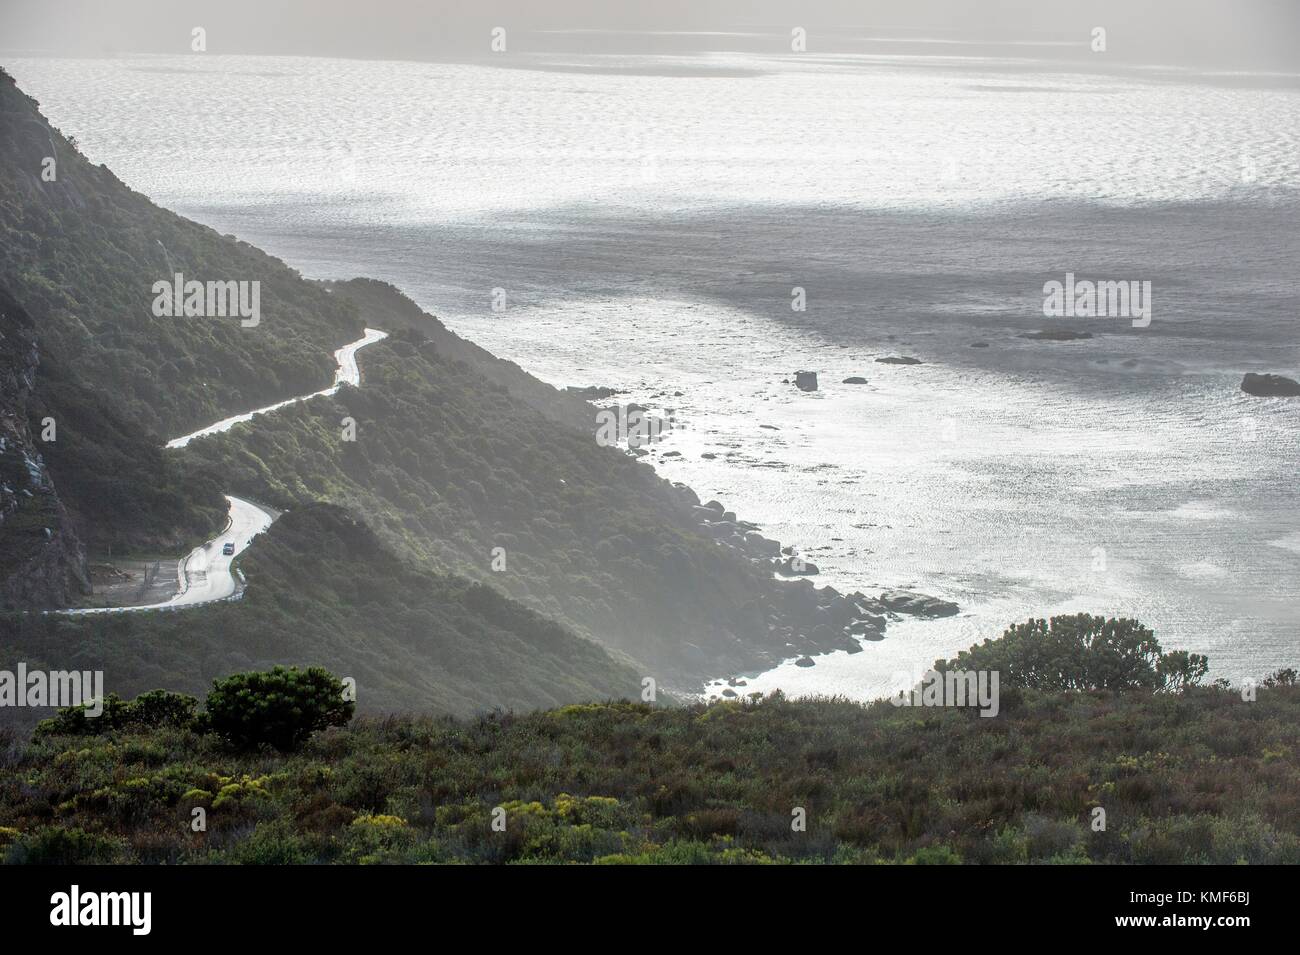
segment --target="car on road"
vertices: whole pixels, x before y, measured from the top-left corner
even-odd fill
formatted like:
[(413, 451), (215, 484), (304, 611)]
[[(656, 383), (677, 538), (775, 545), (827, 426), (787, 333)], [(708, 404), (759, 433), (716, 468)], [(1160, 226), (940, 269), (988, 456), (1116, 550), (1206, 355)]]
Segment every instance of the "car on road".
[(226, 556), (234, 555), (235, 551), (235, 546), (234, 542), (228, 542), (223, 545), (222, 553)]

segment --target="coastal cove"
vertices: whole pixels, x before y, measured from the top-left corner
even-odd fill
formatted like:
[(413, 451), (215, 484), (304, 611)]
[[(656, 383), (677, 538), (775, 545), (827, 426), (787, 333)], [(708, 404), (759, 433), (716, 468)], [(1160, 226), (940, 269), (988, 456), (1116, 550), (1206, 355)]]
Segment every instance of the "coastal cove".
[[(1207, 652), (1213, 677), (1256, 677), (1293, 661), (1300, 592), (1300, 517), (1293, 475), (1300, 448), (1300, 402), (1242, 394), (1245, 372), (1296, 377), (1295, 285), (1281, 265), (1300, 257), (1294, 221), (1300, 170), (1282, 135), (1298, 111), (1295, 89), (1046, 75), (976, 62), (955, 71), (863, 61), (779, 65), (760, 57), (763, 78), (575, 74), (468, 66), (276, 58), (280, 83), (256, 57), (218, 84), (182, 60), (112, 61), (93, 85), (74, 61), (15, 59), (12, 69), (86, 148), (160, 202), (271, 251), (313, 279), (365, 274), (393, 283), (458, 333), (555, 385), (614, 389), (606, 402), (672, 409), (678, 425), (642, 457), (664, 476), (718, 501), (819, 567), (815, 582), (844, 595), (913, 589), (959, 605), (956, 616), (894, 621), (886, 639), (797, 666), (799, 653), (763, 677), (748, 673), (748, 688), (844, 693), (862, 700), (887, 693), (890, 677), (999, 634), (1014, 620), (1081, 610), (1143, 619), (1167, 646)], [(177, 96), (200, 91), (233, 112), (256, 100), (299, 123), (250, 133), (277, 162), (248, 165), (215, 149), (197, 123), (155, 149), (145, 133)], [(486, 191), (474, 137), (397, 136), (396, 114), (426, 131), (441, 128), (414, 90), (429, 82), (453, 83), (465, 121), (499, 83), (531, 121), (493, 124), (493, 154), (511, 157)], [(1067, 275), (1150, 281), (1158, 303), (1150, 326), (1043, 315), (1043, 284)], [(1024, 131), (1073, 105), (1107, 109), (1106, 140), (1059, 174), (1056, 152)], [(579, 82), (605, 115), (634, 103), (660, 137), (656, 178), (643, 178), (628, 128), (564, 122), (566, 97)], [(371, 194), (315, 148), (323, 128), (368, 143), (404, 171)], [(1228, 142), (1250, 142), (1258, 176), (1243, 183), (1238, 154), (1188, 135), (1167, 105), (1195, 101)], [(705, 143), (677, 109), (683, 85), (743, 103)], [(797, 102), (822, 140), (783, 137), (756, 116)], [(346, 111), (330, 126), (321, 116), (341, 83), (389, 112)], [(841, 114), (869, 88), (883, 101), (923, 106)], [(1004, 110), (1012, 87), (1019, 118), (986, 143), (988, 117)], [(1118, 162), (1138, 122), (1159, 150)], [(782, 383), (802, 368), (819, 373), (816, 393)], [(952, 132), (947, 143), (927, 138), (938, 113)], [(792, 288), (806, 289), (806, 311), (791, 310)], [(947, 154), (961, 157), (955, 178), (941, 175)], [(507, 291), (505, 312), (491, 310), (494, 288)], [(871, 143), (906, 144), (886, 155)]]

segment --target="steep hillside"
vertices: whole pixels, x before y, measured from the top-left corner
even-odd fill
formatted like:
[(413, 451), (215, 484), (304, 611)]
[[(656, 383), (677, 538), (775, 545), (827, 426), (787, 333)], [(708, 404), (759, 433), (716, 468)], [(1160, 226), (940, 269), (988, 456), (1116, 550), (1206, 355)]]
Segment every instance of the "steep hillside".
[[(0, 609), (37, 605), (68, 605), (75, 595), (88, 591), (83, 547), (68, 519), (42, 455), (42, 448), (51, 442), (36, 439), (29, 424), (29, 406), (39, 364), (34, 322), (4, 289), (0, 287)], [(48, 434), (42, 425), (36, 434)]]
[[(412, 329), (367, 349), (364, 388), (343, 390), (332, 400), (294, 406), (186, 449), (196, 471), (221, 472), (230, 489), (284, 508), (323, 498), (356, 510), (396, 548), (440, 568), (489, 583), (525, 603), (629, 655), (660, 681), (686, 680), (772, 662), (798, 651), (858, 647), (842, 630), (857, 611), (845, 597), (773, 580), (770, 562), (755, 563), (709, 536), (696, 513), (697, 499), (615, 448), (598, 446), (592, 433), (561, 426)], [(355, 423), (355, 440), (345, 440), (344, 419)]]
[[(530, 709), (583, 699), (637, 696), (640, 676), (591, 643), (481, 585), (406, 567), (364, 526), (344, 512), (328, 505), (312, 505), (287, 513), (254, 543), (240, 564), (251, 583), (243, 600), (182, 611), (83, 617), (11, 614), (0, 616), (0, 669), (12, 671), (20, 660), (31, 669), (103, 670), (106, 691), (129, 697), (157, 687), (203, 695), (213, 679), (237, 670), (268, 668), (274, 664), (319, 665), (356, 680), (358, 712), (426, 711), (467, 714), (495, 707)], [(3, 706), (0, 721), (30, 725), (51, 712)]]
[[(45, 454), (63, 501), (86, 541), (95, 546), (176, 548), (210, 529), (224, 511), (214, 486), (163, 463), (157, 454), (166, 439), (230, 414), (328, 385), (332, 377), (331, 351), (359, 335), (362, 324), (351, 304), (331, 295), (256, 248), (175, 215), (128, 188), (105, 167), (93, 165), (39, 113), (37, 105), (0, 70), (0, 284), (34, 320), (40, 368), (30, 412), (57, 420), (60, 438)], [(153, 283), (173, 280), (177, 273), (196, 281), (259, 283), (259, 323), (245, 328), (238, 317), (155, 316)]]
[(354, 303), (370, 324), (390, 330), (409, 329), (417, 331), (435, 345), (440, 355), (449, 360), (463, 362), (490, 382), (506, 389), (510, 394), (555, 422), (573, 427), (586, 434), (594, 433), (596, 408), (582, 398), (550, 386), (526, 372), (515, 363), (495, 356), (480, 346), (453, 333), (438, 318), (424, 311), (394, 286), (371, 279), (359, 278), (346, 281), (324, 283), (332, 292)]
[[(331, 351), (360, 335), (362, 324), (353, 309), (259, 249), (164, 210), (117, 179), (106, 167), (92, 165), (40, 115), (35, 101), (21, 93), (6, 74), (0, 86), (0, 278), (39, 323), (47, 361), (115, 400), (158, 437), (182, 433), (226, 415), (329, 384), (332, 374)], [(260, 281), (260, 322), (254, 327), (243, 327), (238, 317), (160, 317), (154, 315), (154, 281), (171, 281), (179, 271), (188, 281)], [(46, 156), (56, 159), (54, 182), (42, 180)]]

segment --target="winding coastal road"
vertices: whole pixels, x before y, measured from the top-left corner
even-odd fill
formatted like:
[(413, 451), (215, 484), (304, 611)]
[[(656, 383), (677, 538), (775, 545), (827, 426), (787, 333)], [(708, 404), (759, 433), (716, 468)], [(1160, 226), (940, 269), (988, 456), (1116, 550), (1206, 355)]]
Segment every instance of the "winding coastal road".
[[(200, 605), (233, 597), (239, 590), (232, 568), (234, 559), (250, 545), (254, 537), (267, 529), (275, 519), (268, 511), (249, 501), (230, 495), (224, 495), (229, 504), (229, 521), (222, 533), (191, 551), (177, 562), (178, 591), (170, 600), (144, 605), (103, 608), (82, 608), (53, 612), (71, 614), (96, 614), (156, 610), (171, 610)], [(334, 385), (329, 388), (224, 419), (192, 433), (170, 440), (164, 445), (168, 449), (183, 448), (195, 439), (227, 431), (236, 425), (277, 409), (316, 397), (334, 395), (343, 384), (360, 386), (360, 373), (356, 355), (359, 349), (388, 337), (386, 332), (367, 328), (362, 338), (334, 351), (337, 367)], [(227, 544), (233, 545), (232, 554), (223, 553)]]
[[(177, 562), (178, 591), (170, 600), (149, 604), (122, 607), (86, 608), (61, 611), (68, 614), (97, 614), (166, 609), (177, 609), (229, 598), (237, 592), (237, 583), (231, 569), (234, 558), (251, 544), (252, 538), (267, 529), (273, 521), (272, 515), (254, 503), (226, 494), (229, 505), (229, 520), (226, 528), (221, 534), (196, 548)], [(222, 553), (227, 542), (234, 545), (233, 554)]]
[(259, 415), (274, 411), (292, 404), (309, 400), (314, 397), (334, 395), (342, 384), (360, 385), (360, 374), (355, 354), (359, 349), (387, 337), (387, 332), (366, 328), (363, 338), (342, 347), (334, 352), (337, 365), (334, 386), (306, 395), (292, 398), (245, 413), (229, 417), (189, 434), (170, 440), (164, 445), (168, 449), (183, 448), (195, 439), (230, 430), (234, 425), (248, 421)]

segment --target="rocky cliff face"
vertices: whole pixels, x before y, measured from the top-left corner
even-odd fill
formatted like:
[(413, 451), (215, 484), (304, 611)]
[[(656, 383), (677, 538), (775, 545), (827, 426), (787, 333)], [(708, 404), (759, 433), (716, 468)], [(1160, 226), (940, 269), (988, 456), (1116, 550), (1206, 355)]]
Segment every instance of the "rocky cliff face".
[[(0, 608), (7, 610), (69, 606), (75, 594), (89, 592), (84, 549), (71, 526), (40, 452), (41, 438), (33, 434), (28, 407), (36, 379), (39, 353), (33, 321), (8, 292), (0, 288)], [(57, 441), (57, 421), (52, 437)]]

